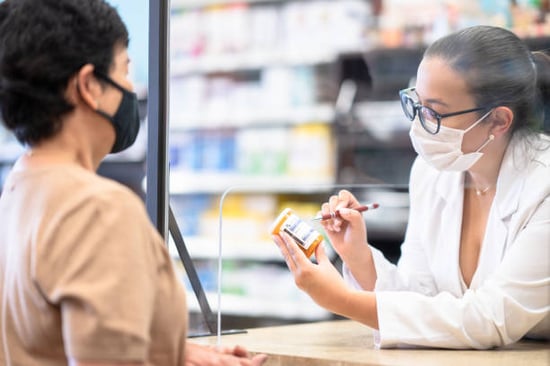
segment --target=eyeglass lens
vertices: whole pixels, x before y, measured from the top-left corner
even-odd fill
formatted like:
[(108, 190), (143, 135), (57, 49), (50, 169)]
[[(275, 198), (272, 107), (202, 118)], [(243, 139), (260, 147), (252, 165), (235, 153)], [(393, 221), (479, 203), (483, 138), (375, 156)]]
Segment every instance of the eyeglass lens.
[(416, 114), (415, 103), (413, 99), (409, 96), (405, 94), (401, 94), (401, 102), (402, 108), (407, 118), (409, 118), (412, 122), (414, 119)]
[(434, 134), (438, 132), (439, 128), (439, 117), (437, 113), (431, 109), (423, 106), (419, 104), (409, 95), (402, 93), (401, 96), (401, 105), (404, 112), (406, 116), (409, 120), (413, 121), (416, 116), (417, 112), (418, 112), (420, 122), (424, 129), (428, 132)]

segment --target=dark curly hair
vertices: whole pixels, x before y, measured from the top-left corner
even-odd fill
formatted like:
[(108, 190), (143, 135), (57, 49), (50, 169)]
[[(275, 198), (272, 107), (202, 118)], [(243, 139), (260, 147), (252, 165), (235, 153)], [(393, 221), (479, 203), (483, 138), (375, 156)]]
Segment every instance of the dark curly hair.
[(64, 94), (69, 80), (84, 64), (93, 64), (98, 72), (108, 74), (113, 60), (113, 52), (117, 45), (128, 47), (129, 39), (126, 27), (115, 9), (103, 0), (6, 0), (0, 4), (0, 109), (5, 126), (12, 131), (20, 142), (31, 146), (54, 135), (61, 128), (61, 117), (73, 109), (73, 105), (67, 101)]

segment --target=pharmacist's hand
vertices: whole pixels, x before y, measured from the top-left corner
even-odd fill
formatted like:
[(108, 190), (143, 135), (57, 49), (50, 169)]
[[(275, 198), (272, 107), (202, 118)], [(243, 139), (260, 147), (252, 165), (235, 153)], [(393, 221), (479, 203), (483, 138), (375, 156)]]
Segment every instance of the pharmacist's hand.
[(220, 348), (202, 345), (187, 341), (185, 349), (185, 366), (262, 366), (267, 359), (267, 356), (262, 354), (251, 356), (246, 349), (240, 346)]
[(339, 216), (328, 220), (322, 220), (321, 223), (335, 250), (346, 264), (358, 255), (366, 250), (371, 252), (367, 245), (367, 233), (366, 226), (361, 213), (352, 209), (361, 205), (353, 195), (348, 190), (341, 190), (338, 194), (330, 197), (328, 201), (322, 204), (321, 214), (329, 214), (339, 211)]
[(347, 287), (343, 279), (338, 271), (333, 265), (325, 252), (322, 244), (317, 247), (315, 253), (317, 264), (313, 263), (303, 252), (295, 241), (285, 232), (280, 232), (280, 235), (273, 235), (273, 239), (279, 248), (284, 258), (287, 265), (294, 277), (295, 282), (298, 287), (305, 292), (318, 304), (328, 310), (335, 313), (341, 314), (342, 299), (344, 298), (347, 291)]

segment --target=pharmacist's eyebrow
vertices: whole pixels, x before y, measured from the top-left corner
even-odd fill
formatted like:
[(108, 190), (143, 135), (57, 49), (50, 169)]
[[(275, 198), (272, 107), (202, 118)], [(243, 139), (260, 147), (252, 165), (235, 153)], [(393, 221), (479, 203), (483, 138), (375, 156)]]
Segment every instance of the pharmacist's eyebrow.
[(435, 105), (436, 105), (448, 108), (450, 106), (442, 100), (437, 98), (432, 98), (422, 99), (418, 93), (416, 91), (416, 94), (420, 103), (424, 105), (424, 104), (428, 104), (432, 106)]

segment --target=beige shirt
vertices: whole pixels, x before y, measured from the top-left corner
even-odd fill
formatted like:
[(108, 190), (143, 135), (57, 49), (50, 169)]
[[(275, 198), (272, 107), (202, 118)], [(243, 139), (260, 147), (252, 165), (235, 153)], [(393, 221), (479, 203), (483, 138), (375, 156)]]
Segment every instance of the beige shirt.
[(35, 366), (66, 365), (68, 357), (83, 361), (98, 361), (143, 362), (147, 365), (183, 365), (183, 354), (187, 328), (187, 311), (183, 286), (176, 276), (170, 258), (163, 241), (149, 221), (143, 203), (134, 193), (117, 183), (73, 165), (58, 165), (45, 168), (36, 168), (12, 172), (7, 179), (0, 200), (0, 364), (8, 366)]

